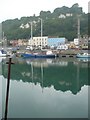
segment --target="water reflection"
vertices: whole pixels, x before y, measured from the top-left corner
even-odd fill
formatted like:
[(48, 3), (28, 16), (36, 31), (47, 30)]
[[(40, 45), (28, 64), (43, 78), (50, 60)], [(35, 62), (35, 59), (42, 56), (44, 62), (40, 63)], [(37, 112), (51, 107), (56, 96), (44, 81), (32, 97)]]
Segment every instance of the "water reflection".
[[(23, 82), (34, 83), (36, 85), (40, 84), (40, 85), (43, 89), (47, 87), (49, 88), (53, 86), (56, 91), (61, 91), (65, 92), (66, 91), (70, 91), (74, 94), (76, 94), (81, 90), (82, 86), (86, 85), (90, 85), (90, 83), (88, 81), (88, 62), (76, 59), (17, 59), (16, 58), (15, 63), (12, 67), (11, 78), (11, 80), (15, 80), (19, 81), (22, 80)], [(3, 64), (3, 75), (6, 79), (7, 77), (7, 65), (5, 64)]]
[[(88, 116), (88, 84), (89, 86), (88, 79), (88, 62), (84, 62), (80, 61), (77, 59), (43, 59), (45, 60), (39, 59), (23, 59), (19, 58), (21, 59), (13, 59), (13, 62), (15, 62), (15, 64), (11, 66), (11, 79), (9, 103), (8, 112), (8, 117), (11, 118), (87, 118)], [(6, 63), (7, 59), (2, 61), (2, 67), (3, 81), (2, 79), (3, 88), (2, 93), (3, 91), (2, 100), (2, 116), (4, 116), (3, 113), (4, 115), (5, 92), (7, 76), (7, 70), (8, 68)]]

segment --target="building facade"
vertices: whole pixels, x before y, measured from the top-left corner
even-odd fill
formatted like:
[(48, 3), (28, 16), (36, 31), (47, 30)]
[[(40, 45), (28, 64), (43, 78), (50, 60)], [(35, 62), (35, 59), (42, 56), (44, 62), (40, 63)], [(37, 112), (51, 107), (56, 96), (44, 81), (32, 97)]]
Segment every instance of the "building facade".
[(48, 45), (48, 37), (46, 36), (42, 36), (44, 37), (34, 37), (31, 39), (30, 39), (28, 44), (31, 46), (37, 46), (35, 47), (42, 46), (44, 47)]
[(78, 38), (74, 38), (74, 43), (75, 45), (79, 45), (79, 42)]
[(52, 46), (56, 47), (62, 45), (63, 43), (63, 45), (67, 42), (66, 38), (48, 38), (48, 46)]

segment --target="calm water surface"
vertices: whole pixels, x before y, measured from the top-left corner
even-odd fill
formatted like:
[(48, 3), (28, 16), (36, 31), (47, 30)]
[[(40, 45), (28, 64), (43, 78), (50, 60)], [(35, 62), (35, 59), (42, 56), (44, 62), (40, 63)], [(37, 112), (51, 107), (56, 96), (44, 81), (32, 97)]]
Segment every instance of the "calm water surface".
[[(15, 63), (11, 68), (10, 93), (9, 98), (8, 117), (11, 118), (88, 118), (88, 85), (89, 87), (88, 78), (88, 63), (85, 59), (84, 61), (77, 59), (66, 59), (68, 58), (62, 59), (19, 59), (13, 60)], [(5, 63), (6, 60), (3, 60), (0, 64), (2, 63), (2, 74), (0, 78), (0, 81), (2, 81), (2, 109), (2, 117), (4, 116), (5, 100), (5, 94), (7, 78), (7, 73), (8, 67)]]

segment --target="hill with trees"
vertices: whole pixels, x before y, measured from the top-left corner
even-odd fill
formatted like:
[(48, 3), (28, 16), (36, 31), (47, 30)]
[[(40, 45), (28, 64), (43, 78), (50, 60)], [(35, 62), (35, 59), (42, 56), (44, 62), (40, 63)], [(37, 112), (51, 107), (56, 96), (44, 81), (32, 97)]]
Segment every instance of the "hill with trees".
[(80, 28), (81, 36), (88, 34), (88, 14), (85, 14), (82, 9), (82, 7), (79, 7), (78, 3), (76, 3), (70, 8), (65, 6), (56, 8), (52, 13), (49, 11), (41, 11), (39, 15), (40, 16), (35, 16), (35, 13), (33, 16), (27, 17), (21, 17), (19, 20), (18, 18), (14, 19), (7, 20), (2, 22), (3, 31), (5, 35), (8, 40), (23, 39), (29, 39), (30, 37), (31, 26), (30, 24), (32, 21), (33, 25), (33, 36), (40, 36), (41, 26), (40, 27), (41, 21), (40, 19), (42, 19), (43, 23), (43, 36), (49, 36), (64, 37), (68, 39), (69, 41), (74, 39), (77, 35), (78, 17), (80, 18)]

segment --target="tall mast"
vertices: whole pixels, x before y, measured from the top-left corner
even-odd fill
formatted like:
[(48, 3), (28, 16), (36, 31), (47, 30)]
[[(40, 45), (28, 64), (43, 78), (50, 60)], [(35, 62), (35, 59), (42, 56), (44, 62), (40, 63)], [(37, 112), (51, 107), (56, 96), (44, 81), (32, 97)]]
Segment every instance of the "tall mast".
[(78, 16), (78, 26), (77, 33), (79, 42), (80, 44), (80, 16)]
[(2, 32), (2, 49), (4, 46), (4, 39), (5, 41), (4, 36), (4, 32)]
[(31, 26), (31, 41), (33, 37), (32, 32), (32, 22), (30, 22)]
[(41, 50), (42, 48), (42, 41), (43, 32), (42, 28), (43, 30), (42, 22), (42, 18), (40, 19), (41, 21)]
[(0, 23), (0, 42), (2, 42), (2, 23)]
[(42, 28), (43, 30), (42, 21), (42, 17), (41, 20), (41, 39), (43, 35), (43, 33)]

